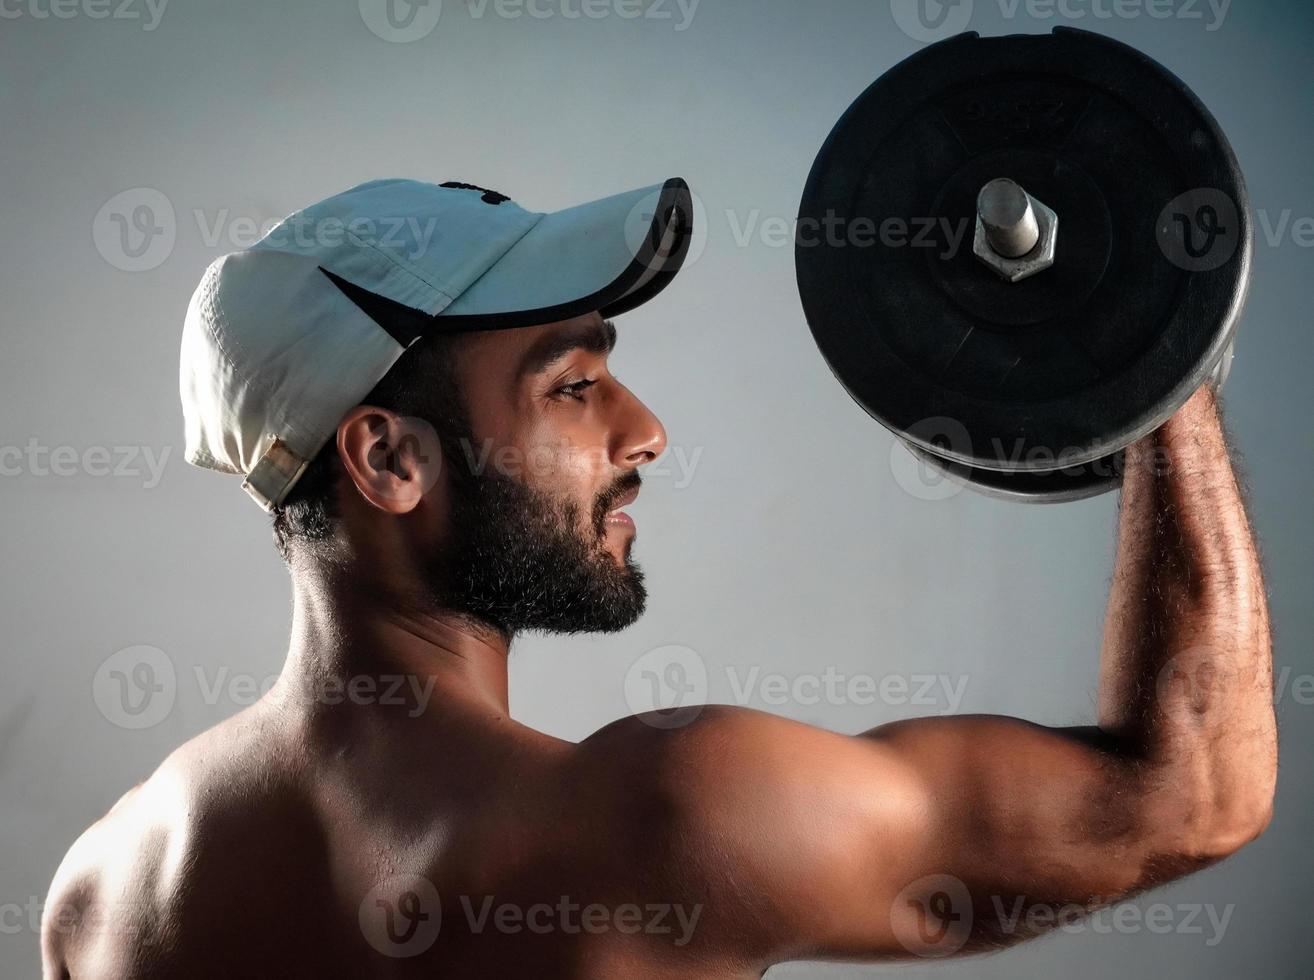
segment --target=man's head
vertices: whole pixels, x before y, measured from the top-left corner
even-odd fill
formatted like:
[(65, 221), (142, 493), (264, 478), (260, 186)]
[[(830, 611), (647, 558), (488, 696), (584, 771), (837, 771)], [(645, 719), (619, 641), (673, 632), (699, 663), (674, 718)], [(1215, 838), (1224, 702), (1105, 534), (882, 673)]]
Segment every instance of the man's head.
[(275, 519), (275, 537), (308, 603), (327, 586), (338, 588), (329, 602), (377, 599), (415, 611), (449, 612), (509, 634), (528, 629), (574, 632), (621, 629), (640, 614), (645, 599), (641, 575), (628, 556), (635, 529), (626, 516), (611, 516), (638, 488), (637, 468), (663, 452), (662, 425), (607, 370), (615, 333), (607, 319), (631, 311), (663, 291), (690, 252), (693, 195), (680, 177), (553, 212), (529, 212), (504, 195), (466, 183), (386, 178), (361, 184), (292, 213), (252, 246), (212, 261), (193, 294), (184, 320), (179, 375), (188, 463), (244, 477), (241, 488)]
[(630, 556), (635, 530), (627, 516), (607, 516), (632, 499), (641, 481), (636, 468), (656, 458), (666, 446), (661, 422), (608, 370), (616, 329), (596, 313), (538, 326), (425, 338), (410, 348), (359, 406), (350, 411), (274, 516), (275, 541), (296, 575), (298, 569), (327, 563), (347, 570), (362, 589), (404, 593), (405, 598), (512, 634), (525, 630), (568, 632), (619, 630), (638, 619), (646, 598), (641, 572)]

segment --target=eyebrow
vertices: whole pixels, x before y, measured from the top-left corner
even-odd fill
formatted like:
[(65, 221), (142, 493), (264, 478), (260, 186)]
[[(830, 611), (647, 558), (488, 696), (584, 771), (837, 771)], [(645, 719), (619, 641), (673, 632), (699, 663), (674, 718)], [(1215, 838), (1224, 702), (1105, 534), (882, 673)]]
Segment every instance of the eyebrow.
[(516, 372), (516, 378), (544, 371), (573, 351), (582, 349), (596, 355), (605, 355), (614, 349), (617, 339), (616, 329), (611, 321), (605, 320), (555, 332), (542, 338), (528, 348), (522, 356)]

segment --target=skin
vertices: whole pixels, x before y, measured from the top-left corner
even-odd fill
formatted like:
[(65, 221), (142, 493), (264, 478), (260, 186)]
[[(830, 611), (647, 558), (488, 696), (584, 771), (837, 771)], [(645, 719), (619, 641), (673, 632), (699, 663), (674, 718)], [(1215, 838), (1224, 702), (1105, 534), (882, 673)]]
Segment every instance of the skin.
[[(418, 570), (445, 536), (445, 482), (425, 428), (367, 406), (347, 414), (336, 435), (347, 476), (333, 563), (295, 556), (293, 634), (281, 679), (265, 699), (181, 747), (74, 844), (54, 878), (42, 931), (46, 978), (298, 976), (537, 977), (748, 978), (781, 961), (805, 958), (912, 959), (998, 948), (1224, 858), (1258, 836), (1270, 821), (1277, 768), (1269, 627), (1258, 559), (1211, 391), (1202, 388), (1166, 425), (1129, 449), (1115, 569), (1102, 645), (1098, 728), (1055, 730), (1008, 717), (970, 716), (903, 721), (849, 737), (752, 710), (710, 705), (683, 725), (643, 716), (620, 719), (577, 744), (546, 736), (509, 717), (506, 637), (425, 607)], [(525, 482), (579, 503), (582, 516), (665, 448), (661, 423), (608, 370), (607, 352), (575, 348), (537, 374), (517, 379), (512, 365), (545, 336), (598, 334), (597, 314), (559, 323), (471, 336), (458, 355), (477, 435), (539, 462)], [(415, 678), (432, 692), (397, 705), (314, 695), (306, 682)], [(599, 542), (620, 565), (636, 529), (614, 519)], [(473, 925), (488, 896), (520, 917)], [(424, 944), (422, 931), (441, 908), (441, 929)], [(560, 387), (584, 378), (596, 383), (566, 396)]]

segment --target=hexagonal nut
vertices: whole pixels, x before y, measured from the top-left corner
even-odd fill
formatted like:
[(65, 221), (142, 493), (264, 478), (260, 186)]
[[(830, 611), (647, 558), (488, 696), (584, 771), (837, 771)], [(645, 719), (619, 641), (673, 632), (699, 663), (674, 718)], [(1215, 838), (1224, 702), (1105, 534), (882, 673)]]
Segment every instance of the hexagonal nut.
[(1018, 282), (1053, 266), (1056, 251), (1058, 216), (1054, 211), (1032, 196), (1028, 195), (1039, 229), (1039, 239), (1030, 252), (1017, 258), (1008, 258), (994, 251), (987, 238), (982, 218), (977, 215), (973, 249), (975, 255), (1002, 278), (1010, 282)]

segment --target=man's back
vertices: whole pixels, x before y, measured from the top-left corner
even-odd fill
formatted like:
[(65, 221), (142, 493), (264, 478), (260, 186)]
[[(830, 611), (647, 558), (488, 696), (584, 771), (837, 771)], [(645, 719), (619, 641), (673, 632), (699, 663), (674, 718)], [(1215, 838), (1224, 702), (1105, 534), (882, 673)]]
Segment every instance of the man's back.
[(438, 723), (397, 716), (381, 725), (366, 712), (307, 723), (262, 702), (184, 745), (76, 842), (54, 879), (46, 922), (48, 977), (170, 976), (495, 976), (520, 974), (531, 961), (537, 976), (730, 976), (722, 969), (700, 974), (694, 940), (702, 908), (687, 875), (670, 874), (672, 816), (656, 785), (612, 751), (557, 741), (505, 719), (477, 719), (458, 710)]

